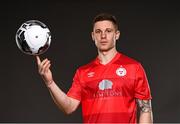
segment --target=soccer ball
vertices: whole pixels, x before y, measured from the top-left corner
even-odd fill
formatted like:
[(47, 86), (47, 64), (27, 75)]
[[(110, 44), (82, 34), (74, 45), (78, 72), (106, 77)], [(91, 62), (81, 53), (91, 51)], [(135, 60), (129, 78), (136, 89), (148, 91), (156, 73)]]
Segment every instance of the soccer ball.
[(22, 24), (18, 30), (17, 31), (15, 37), (16, 43), (19, 49), (24, 53), (30, 55), (39, 55), (43, 53), (49, 48), (51, 41), (51, 33), (47, 26), (43, 23), (37, 20), (29, 20)]

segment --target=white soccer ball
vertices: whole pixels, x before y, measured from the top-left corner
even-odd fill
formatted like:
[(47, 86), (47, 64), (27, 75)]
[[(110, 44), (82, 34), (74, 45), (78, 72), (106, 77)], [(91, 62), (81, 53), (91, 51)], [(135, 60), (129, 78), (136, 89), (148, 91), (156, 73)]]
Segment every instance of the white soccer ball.
[(43, 53), (49, 48), (51, 41), (51, 33), (47, 26), (43, 23), (37, 20), (29, 20), (22, 24), (18, 30), (17, 30), (15, 38), (18, 48), (24, 53), (30, 55), (39, 55)]

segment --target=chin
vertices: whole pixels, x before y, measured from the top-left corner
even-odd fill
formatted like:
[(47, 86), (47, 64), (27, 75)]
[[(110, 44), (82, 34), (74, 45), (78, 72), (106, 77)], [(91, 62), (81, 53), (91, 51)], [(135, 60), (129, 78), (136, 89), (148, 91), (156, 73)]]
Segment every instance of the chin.
[(99, 51), (104, 52), (106, 52), (116, 47), (113, 45), (105, 45), (103, 46), (104, 45), (100, 46), (97, 47)]
[(98, 50), (102, 52), (106, 52), (112, 49), (110, 48), (101, 48)]

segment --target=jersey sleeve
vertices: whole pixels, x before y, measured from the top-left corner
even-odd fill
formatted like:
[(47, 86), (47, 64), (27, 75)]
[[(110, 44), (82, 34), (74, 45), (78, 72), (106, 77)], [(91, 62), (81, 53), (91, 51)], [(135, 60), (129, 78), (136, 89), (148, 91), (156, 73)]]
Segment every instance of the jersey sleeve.
[(70, 97), (78, 100), (81, 101), (81, 90), (82, 88), (80, 82), (79, 70), (77, 70), (73, 78), (73, 82), (70, 89), (69, 90), (67, 94), (67, 96), (69, 96)]
[(152, 99), (149, 85), (146, 74), (144, 70), (144, 69), (141, 64), (139, 64), (136, 75), (135, 84), (135, 98), (149, 100), (147, 99)]

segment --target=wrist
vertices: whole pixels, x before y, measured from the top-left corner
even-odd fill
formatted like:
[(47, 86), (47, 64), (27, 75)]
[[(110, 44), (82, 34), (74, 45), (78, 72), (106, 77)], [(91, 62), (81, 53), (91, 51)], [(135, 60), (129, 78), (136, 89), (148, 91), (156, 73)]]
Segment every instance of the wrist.
[(49, 88), (54, 82), (53, 80), (46, 82), (46, 86)]

